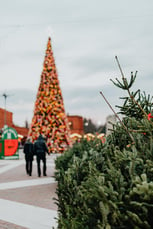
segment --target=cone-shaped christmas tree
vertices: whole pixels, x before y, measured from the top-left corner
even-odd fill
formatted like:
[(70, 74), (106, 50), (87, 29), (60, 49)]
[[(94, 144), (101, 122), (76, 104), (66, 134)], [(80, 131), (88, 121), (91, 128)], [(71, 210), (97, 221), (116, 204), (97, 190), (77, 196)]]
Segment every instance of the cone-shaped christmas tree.
[(55, 153), (62, 152), (71, 144), (70, 135), (70, 131), (67, 118), (65, 112), (64, 105), (57, 72), (51, 44), (51, 39), (49, 38), (47, 46), (46, 53), (44, 61), (43, 70), (41, 76), (40, 84), (38, 90), (34, 110), (34, 114), (32, 120), (31, 126), (29, 132), (29, 136), (31, 136), (34, 142), (40, 134), (44, 135), (47, 141), (48, 148), (50, 153)]

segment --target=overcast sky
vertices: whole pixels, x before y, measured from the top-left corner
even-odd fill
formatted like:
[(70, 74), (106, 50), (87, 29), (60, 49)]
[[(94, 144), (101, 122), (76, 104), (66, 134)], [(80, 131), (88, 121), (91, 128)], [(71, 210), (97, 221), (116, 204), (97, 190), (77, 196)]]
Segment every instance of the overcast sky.
[(113, 113), (99, 93), (102, 91), (114, 109), (118, 111), (114, 106), (121, 103), (119, 97), (123, 95), (122, 91), (113, 85), (110, 79), (121, 78), (121, 76), (114, 56), (117, 55), (125, 75), (128, 79), (130, 76), (130, 72), (138, 70), (138, 74), (135, 84), (134, 90), (139, 88), (152, 96), (153, 78), (153, 0), (115, 0), (79, 0), (75, 1), (71, 0), (4, 0), (0, 0), (0, 96), (0, 107), (4, 108), (4, 100), (3, 93), (9, 94), (6, 101), (6, 108), (13, 113), (13, 120), (16, 125), (24, 126), (26, 119), (30, 124), (33, 114), (34, 104), (42, 70), (46, 47), (49, 35), (51, 38), (52, 46), (65, 106), (66, 113), (70, 115), (80, 115), (87, 118), (91, 118), (95, 123), (104, 124), (107, 116)]

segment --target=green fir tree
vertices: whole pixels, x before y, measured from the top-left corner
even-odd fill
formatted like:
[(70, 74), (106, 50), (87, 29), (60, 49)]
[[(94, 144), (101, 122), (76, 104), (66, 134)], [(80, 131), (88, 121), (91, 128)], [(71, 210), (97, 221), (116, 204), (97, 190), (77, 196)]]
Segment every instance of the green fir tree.
[(149, 229), (153, 228), (153, 190), (153, 133), (152, 98), (139, 90), (136, 92), (131, 92), (131, 89), (136, 79), (136, 75), (132, 74), (129, 81), (122, 75), (122, 80), (116, 79), (113, 83), (120, 88), (127, 91), (127, 97), (124, 97), (124, 101), (123, 106), (120, 106), (120, 112), (124, 115), (123, 119), (118, 121), (113, 127), (113, 133), (106, 138), (106, 142), (103, 144), (97, 138), (88, 142), (84, 139), (80, 142), (74, 144), (72, 148), (65, 152), (65, 154), (56, 159), (56, 172), (55, 177), (58, 182), (57, 193), (58, 197), (57, 201), (59, 214), (58, 221), (58, 228), (73, 229), (83, 228), (90, 229)]

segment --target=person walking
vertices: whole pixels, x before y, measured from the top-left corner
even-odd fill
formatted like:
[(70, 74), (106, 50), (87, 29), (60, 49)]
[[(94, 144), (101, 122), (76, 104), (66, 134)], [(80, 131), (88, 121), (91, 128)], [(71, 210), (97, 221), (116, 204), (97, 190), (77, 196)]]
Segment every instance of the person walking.
[(34, 151), (33, 150), (33, 144), (30, 140), (30, 138), (28, 138), (24, 145), (24, 147), (23, 151), (25, 155), (25, 159), (26, 163), (25, 168), (28, 175), (30, 176), (32, 175), (32, 171), (33, 155)]
[(49, 156), (49, 154), (48, 149), (45, 141), (42, 135), (40, 134), (38, 138), (34, 143), (34, 152), (36, 156), (37, 164), (37, 170), (39, 178), (41, 175), (41, 166), (40, 164), (42, 159), (43, 165), (43, 176), (47, 176), (46, 171), (47, 170), (46, 163), (46, 154), (47, 152)]

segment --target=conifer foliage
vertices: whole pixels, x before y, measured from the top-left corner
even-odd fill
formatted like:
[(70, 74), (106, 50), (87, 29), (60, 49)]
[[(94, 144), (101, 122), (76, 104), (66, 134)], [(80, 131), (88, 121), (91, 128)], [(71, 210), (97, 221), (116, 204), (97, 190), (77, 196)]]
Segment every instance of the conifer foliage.
[(45, 58), (39, 86), (35, 103), (34, 112), (31, 125), (29, 132), (29, 136), (31, 136), (34, 142), (41, 133), (46, 139), (50, 154), (51, 153), (61, 153), (71, 144), (70, 139), (70, 131), (67, 118), (65, 111), (63, 99), (62, 94), (60, 87), (54, 58), (51, 43), (50, 37), (48, 40)]
[(136, 78), (131, 76), (129, 83), (125, 77), (120, 80), (116, 79), (113, 83), (120, 88), (128, 92), (128, 96), (125, 100), (121, 110), (124, 117), (120, 122), (113, 126), (113, 131), (106, 139), (106, 141), (103, 145), (97, 138), (88, 142), (84, 140), (73, 145), (74, 146), (56, 159), (56, 171), (55, 176), (58, 183), (57, 190), (58, 200), (57, 198), (58, 210), (58, 229), (79, 229), (96, 229), (153, 229), (153, 138), (153, 116), (152, 112), (153, 108), (152, 97), (142, 93), (138, 93), (130, 92)]

